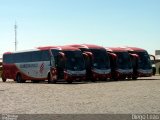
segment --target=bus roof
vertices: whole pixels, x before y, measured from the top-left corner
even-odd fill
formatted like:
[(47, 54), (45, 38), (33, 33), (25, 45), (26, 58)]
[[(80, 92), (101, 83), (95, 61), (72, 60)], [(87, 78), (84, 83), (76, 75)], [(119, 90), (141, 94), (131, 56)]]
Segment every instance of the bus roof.
[(106, 47), (106, 50), (112, 52), (127, 52), (126, 48), (120, 47)]
[(146, 50), (141, 48), (135, 47), (126, 47), (124, 48), (128, 51), (146, 51)]
[(57, 49), (60, 50), (61, 48), (57, 46), (40, 46), (42, 47), (37, 47), (37, 49), (42, 50)]
[(50, 46), (38, 47), (38, 49), (43, 50), (53, 49), (64, 50), (73, 50), (71, 51), (75, 50), (73, 51), (78, 50), (80, 49), (73, 47), (67, 45), (65, 46)]
[(84, 45), (80, 44), (74, 44), (72, 45), (67, 45), (69, 46), (77, 48), (84, 48), (88, 49), (88, 47)]
[(58, 46), (62, 49), (60, 50), (67, 51), (80, 51), (80, 49), (78, 49), (78, 48), (66, 45), (67, 46)]
[(78, 48), (82, 48), (91, 49), (106, 49), (104, 47), (96, 45), (90, 44), (75, 44), (71, 45), (68, 46), (70, 46)]
[(7, 52), (3, 53), (3, 55), (6, 54), (12, 54), (14, 52)]
[(28, 49), (30, 50), (25, 50), (13, 52), (7, 52), (3, 53), (3, 55), (8, 54), (21, 53), (34, 51), (41, 51), (38, 49)]
[(103, 47), (98, 45), (90, 44), (83, 44), (83, 45), (88, 47), (90, 49), (106, 49)]

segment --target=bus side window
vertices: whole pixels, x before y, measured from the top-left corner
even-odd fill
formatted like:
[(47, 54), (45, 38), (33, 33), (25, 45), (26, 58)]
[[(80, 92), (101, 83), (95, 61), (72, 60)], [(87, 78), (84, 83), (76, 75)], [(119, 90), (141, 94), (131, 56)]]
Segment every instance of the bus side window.
[(47, 50), (43, 51), (42, 52), (42, 59), (41, 57), (42, 61), (49, 61), (50, 59), (49, 51)]
[(32, 62), (41, 61), (42, 52), (40, 51), (35, 51), (31, 53), (32, 58)]
[(14, 55), (10, 54), (5, 54), (3, 57), (3, 62), (6, 63), (13, 63), (13, 57), (12, 56)]
[(31, 54), (28, 53), (30, 52), (26, 52), (22, 53), (22, 56), (23, 58), (21, 62), (32, 62), (32, 58)]
[(17, 54), (19, 53), (15, 53), (14, 55), (13, 53), (13, 61), (14, 63), (18, 63), (22, 62), (21, 59), (23, 59), (22, 54), (23, 53)]

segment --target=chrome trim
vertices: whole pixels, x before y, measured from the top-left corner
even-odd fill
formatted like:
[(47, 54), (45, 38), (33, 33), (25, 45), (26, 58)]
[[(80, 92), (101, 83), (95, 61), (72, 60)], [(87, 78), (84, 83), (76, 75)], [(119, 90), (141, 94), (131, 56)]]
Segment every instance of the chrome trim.
[(133, 71), (133, 69), (124, 69), (126, 70), (122, 69), (117, 69), (116, 71), (120, 73), (132, 73)]
[(109, 74), (111, 71), (111, 69), (107, 69), (103, 70), (99, 69), (93, 69), (92, 71), (99, 74)]

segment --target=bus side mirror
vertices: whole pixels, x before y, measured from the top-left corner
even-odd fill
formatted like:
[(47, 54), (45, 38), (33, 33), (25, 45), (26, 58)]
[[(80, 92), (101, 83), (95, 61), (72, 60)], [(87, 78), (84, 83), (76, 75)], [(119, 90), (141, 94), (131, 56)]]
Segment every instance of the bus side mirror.
[(88, 54), (84, 53), (82, 53), (82, 54), (85, 59), (89, 59), (89, 58)]
[(150, 59), (152, 62), (152, 64), (155, 64), (155, 56), (150, 54), (149, 57), (150, 55)]
[(93, 54), (90, 52), (86, 51), (82, 54), (84, 54), (89, 57), (93, 59)]
[(117, 55), (114, 53), (108, 53), (110, 57), (111, 56), (113, 60), (116, 60), (117, 59)]
[(134, 59), (139, 59), (139, 56), (137, 54), (133, 54), (129, 53), (130, 56)]
[(111, 69), (113, 69), (117, 68), (117, 55), (114, 53), (107, 52), (109, 56), (110, 59)]
[(65, 54), (63, 52), (59, 52), (59, 56), (61, 60), (62, 58), (64, 61), (65, 57)]
[(85, 57), (87, 57), (89, 56), (85, 53), (83, 53), (81, 54)]
[(92, 65), (93, 55), (91, 52), (86, 52), (88, 51), (84, 52), (83, 51), (83, 55), (85, 59), (85, 65), (88, 70), (89, 67), (90, 69)]

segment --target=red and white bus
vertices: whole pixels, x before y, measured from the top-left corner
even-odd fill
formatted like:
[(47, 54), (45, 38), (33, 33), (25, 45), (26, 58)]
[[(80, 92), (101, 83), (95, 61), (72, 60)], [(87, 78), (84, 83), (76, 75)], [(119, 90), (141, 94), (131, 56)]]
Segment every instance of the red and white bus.
[(131, 54), (136, 54), (138, 56), (136, 60), (135, 58), (132, 62), (133, 62), (133, 79), (137, 79), (139, 77), (148, 77), (152, 76), (152, 67), (150, 57), (147, 51), (141, 48), (133, 47), (126, 47), (125, 49)]
[[(27, 80), (31, 80), (35, 82), (37, 82), (41, 80), (47, 80), (50, 74), (50, 67), (55, 68), (55, 60), (50, 49), (38, 50), (40, 49), (37, 49), (33, 50), (18, 52), (8, 52), (3, 54), (3, 68), (2, 79), (4, 83), (6, 80), (7, 79), (14, 79), (16, 82), (21, 83), (25, 82)], [(54, 76), (56, 80), (56, 69), (52, 71), (52, 76)]]
[(107, 52), (106, 52), (105, 48), (102, 47), (97, 45), (82, 44), (78, 45), (68, 45), (76, 48), (79, 48), (82, 52), (88, 56), (86, 59), (85, 57), (86, 69), (87, 74), (86, 75), (87, 79), (89, 79), (93, 81), (97, 80), (106, 79), (110, 78), (111, 77), (111, 73), (109, 57)]
[(66, 46), (50, 46), (46, 47), (41, 47), (37, 48), (42, 50), (47, 48), (51, 49), (52, 52), (55, 59), (56, 68), (57, 74), (57, 79), (51, 79), (48, 81), (55, 83), (59, 80), (64, 80), (68, 82), (68, 83), (72, 83), (74, 81), (82, 81), (86, 79), (86, 75), (85, 64), (84, 60), (83, 55), (80, 49), (72, 47)]
[(111, 69), (112, 77), (115, 80), (129, 78), (131, 78), (133, 73), (133, 69), (130, 55), (126, 49), (118, 47), (107, 47), (106, 49), (110, 56)]
[(70, 47), (56, 47), (51, 46), (47, 47), (39, 47), (35, 50), (21, 52), (9, 53), (11, 52), (5, 53), (4, 52), (3, 59), (3, 68), (2, 79), (4, 83), (7, 79), (13, 79), (19, 83), (23, 83), (27, 80), (32, 80), (33, 82), (37, 82), (41, 80), (48, 80), (49, 83), (55, 83), (62, 80), (71, 83), (74, 81), (81, 80), (85, 80), (86, 73), (84, 60), (83, 57), (82, 53), (79, 49)]

